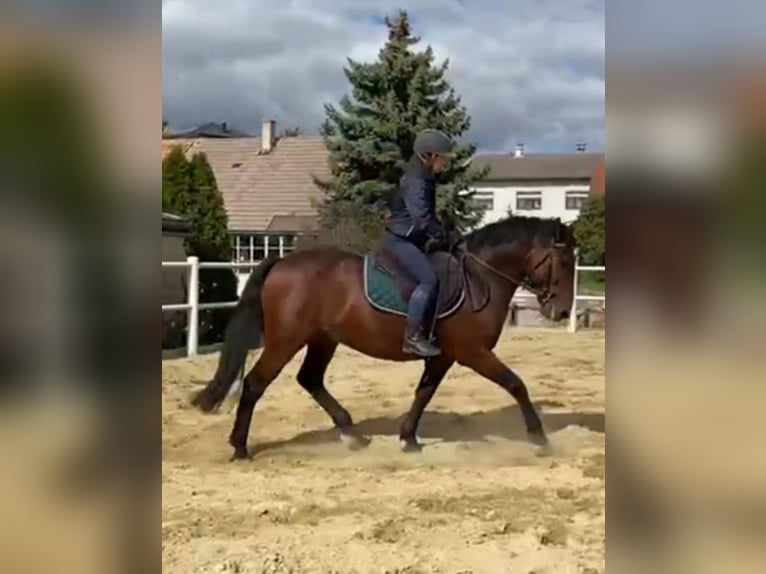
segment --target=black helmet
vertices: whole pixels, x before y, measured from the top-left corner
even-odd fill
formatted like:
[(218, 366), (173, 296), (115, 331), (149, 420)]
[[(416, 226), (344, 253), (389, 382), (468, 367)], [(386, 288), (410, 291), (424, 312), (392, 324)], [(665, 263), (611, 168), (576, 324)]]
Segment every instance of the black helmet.
[(416, 155), (421, 156), (425, 154), (434, 154), (448, 156), (452, 156), (452, 142), (450, 138), (441, 131), (431, 129), (427, 129), (418, 133), (414, 141), (413, 150)]

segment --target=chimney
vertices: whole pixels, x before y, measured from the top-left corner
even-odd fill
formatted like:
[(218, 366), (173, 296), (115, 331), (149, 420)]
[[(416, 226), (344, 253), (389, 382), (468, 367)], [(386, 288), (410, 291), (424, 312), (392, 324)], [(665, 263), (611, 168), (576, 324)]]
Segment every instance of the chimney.
[(519, 158), (523, 157), (524, 149), (524, 144), (522, 143), (518, 143), (514, 152), (514, 157)]
[(576, 147), (576, 151), (579, 153), (583, 153), (585, 152), (587, 148), (587, 144), (586, 142), (581, 140), (582, 141), (577, 142)]
[(269, 153), (272, 149), (275, 142), (274, 135), (275, 137), (275, 121), (266, 119), (262, 121), (261, 138), (261, 147), (262, 153)]

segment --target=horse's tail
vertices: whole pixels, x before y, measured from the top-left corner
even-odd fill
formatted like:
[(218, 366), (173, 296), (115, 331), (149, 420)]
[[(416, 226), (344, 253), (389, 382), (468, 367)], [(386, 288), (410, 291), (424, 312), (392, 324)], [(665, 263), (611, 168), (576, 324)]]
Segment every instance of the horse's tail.
[(226, 328), (218, 365), (215, 375), (205, 388), (198, 392), (192, 400), (192, 404), (204, 412), (212, 412), (223, 402), (245, 363), (248, 351), (263, 347), (263, 309), (261, 296), (266, 277), (280, 258), (272, 256), (260, 263), (251, 274)]

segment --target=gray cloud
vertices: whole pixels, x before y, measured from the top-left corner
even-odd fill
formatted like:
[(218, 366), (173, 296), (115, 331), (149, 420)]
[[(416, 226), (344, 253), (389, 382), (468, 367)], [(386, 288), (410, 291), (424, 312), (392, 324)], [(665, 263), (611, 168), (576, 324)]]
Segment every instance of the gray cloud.
[[(400, 3), (387, 0), (297, 0), (278, 2), (255, 0), (163, 0), (163, 115), (176, 127), (189, 127), (207, 121), (226, 121), (240, 128), (256, 131), (263, 117), (273, 117), (284, 127), (300, 126), (306, 131), (315, 131), (323, 119), (323, 103), (336, 101), (350, 89), (341, 69), (347, 58), (374, 59), (385, 38), (382, 15), (395, 13)], [(498, 0), (411, 0), (407, 4), (416, 34), (433, 47), (439, 58), (450, 58), (450, 79), (472, 116), (472, 128), (467, 137), (485, 151), (509, 151), (517, 141), (524, 141), (528, 150), (573, 150), (576, 139), (586, 139), (593, 150), (604, 147), (604, 0), (526, 0), (510, 3)]]

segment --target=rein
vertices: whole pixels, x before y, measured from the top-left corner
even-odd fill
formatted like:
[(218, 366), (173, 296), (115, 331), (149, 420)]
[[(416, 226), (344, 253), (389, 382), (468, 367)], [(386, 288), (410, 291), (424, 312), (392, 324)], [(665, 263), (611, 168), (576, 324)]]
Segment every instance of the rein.
[[(539, 298), (542, 305), (548, 303), (554, 296), (550, 291), (547, 286), (540, 289), (531, 284), (527, 275), (522, 280), (518, 280), (503, 272), (496, 268), (477, 256), (463, 248), (458, 249), (462, 253), (463, 257), (467, 257), (486, 269), (516, 286), (527, 290), (533, 293)], [(535, 265), (533, 271), (537, 269), (550, 258), (550, 251)]]

